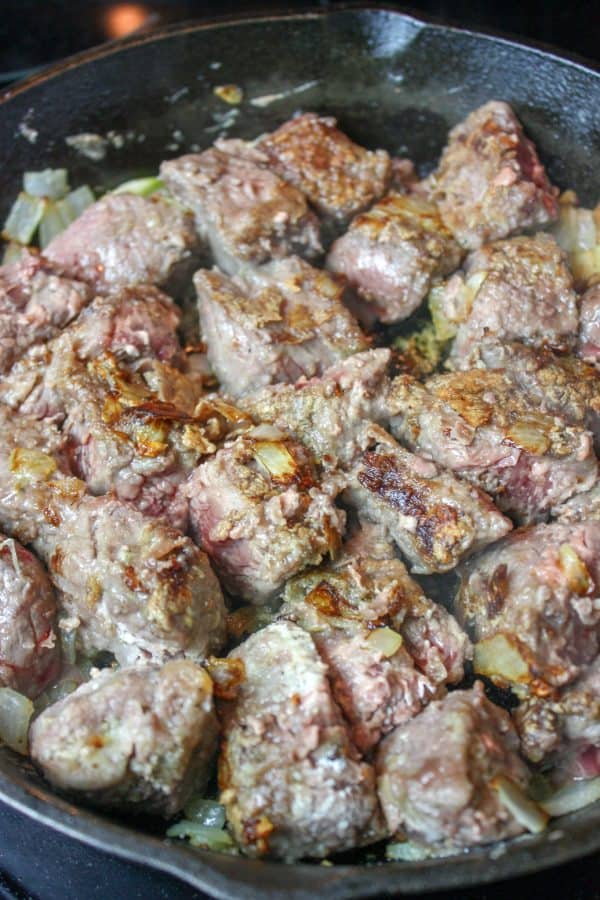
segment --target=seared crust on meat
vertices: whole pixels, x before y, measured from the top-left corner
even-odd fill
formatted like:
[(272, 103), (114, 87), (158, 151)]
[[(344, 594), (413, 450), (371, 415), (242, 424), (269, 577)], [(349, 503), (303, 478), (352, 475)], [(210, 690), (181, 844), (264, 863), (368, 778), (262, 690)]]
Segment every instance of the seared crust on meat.
[(355, 537), (338, 561), (294, 578), (287, 584), (279, 617), (293, 621), (311, 634), (321, 658), (327, 665), (333, 693), (351, 727), (352, 740), (363, 753), (375, 746), (383, 735), (421, 710), (431, 698), (441, 696), (447, 683), (459, 681), (463, 676), (463, 662), (470, 649), (469, 641), (451, 615), (428, 599), (389, 547), (385, 558), (370, 556), (371, 547), (361, 548)]
[(333, 476), (320, 484), (310, 457), (304, 447), (275, 429), (258, 427), (230, 442), (194, 471), (187, 484), (192, 534), (211, 558), (224, 584), (231, 592), (258, 604), (266, 602), (278, 594), (288, 579), (310, 565), (315, 565), (338, 548), (345, 525), (345, 514), (335, 506), (334, 499), (342, 485)]
[(434, 204), (416, 196), (409, 197), (392, 192), (353, 220), (348, 231), (334, 242), (327, 258), (328, 268), (345, 276), (364, 302), (357, 307), (359, 317), (369, 319), (373, 317), (385, 323), (392, 323), (406, 318), (415, 311), (431, 287), (434, 281), (451, 273), (460, 265), (462, 250), (444, 225)]
[(597, 656), (600, 646), (600, 604), (597, 599), (600, 585), (600, 521), (585, 521), (579, 524), (551, 523), (518, 530), (465, 564), (461, 572), (461, 584), (456, 603), (459, 618), (470, 625), (478, 642), (475, 653), (475, 669), (502, 683), (513, 683), (519, 689), (543, 696), (552, 694), (553, 689), (572, 682)]
[(490, 498), (477, 488), (427, 459), (409, 452), (396, 443), (383, 429), (373, 425), (365, 429), (364, 451), (350, 467), (349, 484), (343, 498), (357, 508), (365, 518), (382, 524), (416, 572), (445, 572), (455, 567), (461, 559), (506, 534), (512, 527), (511, 522), (497, 510)]
[(504, 776), (524, 788), (530, 778), (527, 768), (518, 755), (518, 741), (508, 714), (486, 699), (481, 682), (477, 682), (474, 688), (450, 693), (440, 701), (434, 701), (419, 715), (400, 726), (382, 741), (376, 757), (379, 796), (389, 830), (439, 853), (445, 853), (514, 836), (522, 832), (523, 828), (503, 805), (492, 785), (495, 777)]
[(431, 300), (434, 311), (456, 335), (448, 361), (449, 367), (466, 370), (476, 362), (481, 351), (489, 341), (508, 341), (519, 340), (534, 346), (548, 346), (562, 351), (574, 348), (578, 327), (578, 299), (573, 287), (573, 278), (567, 266), (565, 254), (550, 235), (541, 234), (531, 237), (521, 236), (489, 244), (467, 257), (463, 272), (455, 274), (446, 284), (434, 290)]
[(476, 249), (483, 244), (531, 227), (545, 224), (558, 217), (557, 190), (550, 183), (532, 142), (524, 134), (521, 125), (509, 105), (499, 101), (490, 101), (476, 110), (452, 129), (438, 167), (426, 182), (430, 195), (438, 205), (446, 225), (465, 248)]
[(331, 695), (325, 664), (320, 659), (310, 636), (292, 622), (279, 621), (253, 635), (229, 655), (244, 662), (245, 678), (234, 701), (220, 704), (224, 737), (219, 762), (219, 783), (230, 826), (244, 852), (252, 856), (268, 855), (290, 861), (307, 857), (321, 858), (331, 853), (371, 843), (384, 836), (371, 764), (363, 762), (350, 740), (345, 722)]
[(60, 649), (56, 632), (57, 606), (56, 598), (47, 574), (36, 557), (15, 540), (0, 534), (0, 684), (34, 698), (58, 677), (60, 670)]
[(599, 367), (600, 363), (600, 282), (591, 287), (582, 295), (580, 303), (580, 319), (577, 354), (582, 359)]
[(306, 195), (313, 206), (321, 213), (343, 222), (367, 207), (384, 193), (391, 179), (392, 169), (390, 157), (385, 150), (369, 151), (354, 143), (336, 127), (336, 119), (329, 117), (320, 117), (314, 113), (306, 113), (290, 120), (257, 142), (257, 147), (267, 155), (270, 163), (279, 174)]
[(194, 268), (199, 249), (191, 214), (158, 194), (147, 198), (133, 194), (123, 193), (107, 195), (90, 206), (73, 222), (50, 242), (44, 252), (48, 259), (59, 264), (69, 276), (88, 282), (101, 294), (117, 288), (141, 284), (152, 284), (175, 293)]
[(392, 382), (387, 401), (392, 433), (416, 452), (455, 472), (491, 495), (501, 510), (526, 523), (547, 517), (553, 507), (580, 492), (590, 489), (597, 478), (597, 461), (593, 451), (591, 434), (579, 426), (570, 426), (556, 414), (542, 413), (538, 403), (529, 400), (524, 392), (514, 386), (510, 377), (501, 371), (473, 370), (431, 377), (424, 386), (409, 375), (401, 375)]
[(211, 679), (202, 668), (185, 659), (166, 663), (162, 668), (150, 665), (116, 671), (105, 670), (64, 699), (47, 708), (33, 723), (30, 733), (31, 756), (51, 783), (74, 798), (97, 806), (130, 813), (159, 815), (169, 818), (179, 811), (193, 790), (202, 790), (208, 780), (211, 763), (217, 748), (218, 724), (213, 708)]
[(339, 279), (311, 266), (296, 256), (261, 267), (260, 273), (228, 279), (217, 271), (200, 270), (194, 277), (198, 300), (203, 338), (208, 346), (208, 359), (224, 390), (234, 398), (276, 382), (295, 382), (301, 377), (319, 376), (332, 364), (353, 354), (368, 349), (368, 341), (351, 314), (342, 303), (344, 285)]
[(213, 147), (200, 154), (191, 154), (161, 163), (160, 172), (172, 194), (193, 211), (198, 232), (209, 244), (215, 261), (225, 273), (234, 274), (244, 264), (261, 264), (272, 258), (284, 257), (294, 253), (311, 258), (321, 253), (318, 219), (310, 210), (303, 194), (276, 174), (266, 155), (250, 145), (238, 140), (221, 140)]

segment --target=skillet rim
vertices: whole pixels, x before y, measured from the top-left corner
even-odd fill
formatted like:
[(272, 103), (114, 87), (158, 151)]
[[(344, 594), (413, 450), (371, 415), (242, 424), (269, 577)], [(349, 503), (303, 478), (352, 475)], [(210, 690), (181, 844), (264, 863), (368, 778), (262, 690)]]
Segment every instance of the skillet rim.
[[(66, 835), (112, 855), (161, 870), (215, 896), (229, 899), (232, 895), (243, 900), (290, 898), (296, 900), (314, 900), (316, 888), (323, 900), (379, 896), (384, 892), (416, 893), (484, 884), (542, 871), (600, 849), (600, 834), (593, 834), (600, 821), (596, 815), (589, 824), (577, 816), (564, 827), (558, 819), (550, 829), (556, 839), (528, 837), (512, 840), (502, 855), (490, 854), (490, 847), (423, 863), (390, 863), (374, 866), (341, 865), (326, 869), (301, 862), (288, 867), (278, 863), (223, 856), (178, 845), (114, 822), (87, 809), (76, 807), (51, 792), (28, 783), (23, 772), (6, 773), (3, 759), (0, 766), (0, 799), (18, 811)], [(391, 14), (416, 29), (416, 34), (426, 29), (487, 40), (505, 48), (529, 51), (532, 55), (550, 59), (596, 77), (600, 76), (600, 64), (532, 40), (523, 40), (489, 29), (466, 29), (411, 10), (400, 10), (395, 6), (349, 2), (329, 9), (317, 8), (300, 12), (268, 11), (239, 16), (235, 14), (168, 25), (94, 47), (55, 63), (0, 93), (0, 108), (12, 99), (67, 72), (127, 50), (186, 34), (272, 22), (296, 22), (330, 19), (354, 13), (364, 15)], [(301, 885), (284, 888), (285, 872), (297, 873)], [(242, 869), (243, 881), (235, 875), (236, 869)]]

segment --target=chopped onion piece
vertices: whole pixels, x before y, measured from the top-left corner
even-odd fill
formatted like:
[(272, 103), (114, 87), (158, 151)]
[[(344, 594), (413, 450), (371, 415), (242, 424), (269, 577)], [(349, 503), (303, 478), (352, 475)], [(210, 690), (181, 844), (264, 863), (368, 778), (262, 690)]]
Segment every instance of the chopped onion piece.
[(386, 626), (386, 627), (377, 628), (370, 633), (367, 639), (369, 646), (378, 649), (384, 658), (388, 658), (393, 656), (403, 644), (403, 638), (399, 633)]
[(30, 243), (43, 216), (47, 201), (42, 198), (30, 196), (22, 191), (18, 196), (10, 211), (3, 230), (2, 235), (6, 240), (12, 240), (22, 244)]
[(95, 202), (95, 197), (93, 192), (89, 186), (84, 185), (71, 192), (64, 198), (63, 202), (72, 212), (72, 220), (78, 217), (84, 210)]
[(559, 548), (558, 554), (559, 558), (559, 564), (566, 578), (570, 590), (574, 593), (580, 596), (586, 595), (593, 588), (593, 582), (588, 569), (585, 563), (570, 544), (564, 543)]
[(390, 843), (386, 846), (385, 851), (386, 858), (391, 861), (418, 861), (428, 859), (431, 855), (431, 849), (417, 845), (409, 841), (398, 842)]
[(529, 798), (521, 787), (515, 782), (503, 775), (498, 775), (490, 783), (492, 788), (497, 791), (500, 801), (513, 816), (519, 824), (532, 833), (540, 833), (545, 829), (548, 819), (548, 815), (539, 805)]
[(234, 842), (228, 832), (220, 828), (203, 826), (194, 821), (184, 819), (169, 828), (166, 833), (167, 837), (174, 838), (187, 838), (192, 846), (220, 852), (237, 852)]
[(184, 807), (184, 812), (187, 819), (205, 827), (219, 828), (220, 829), (224, 827), (226, 820), (225, 807), (219, 803), (213, 800), (209, 800), (203, 797), (193, 796)]
[(48, 201), (47, 205), (39, 225), (39, 243), (42, 250), (75, 219), (70, 207), (63, 201)]
[(2, 264), (4, 265), (16, 262), (20, 259), (25, 248), (25, 246), (15, 241), (10, 241), (5, 247), (2, 260)]
[(26, 193), (35, 197), (45, 197), (54, 200), (62, 199), (69, 191), (68, 177), (68, 173), (66, 169), (47, 169), (41, 171), (25, 172), (23, 179), (23, 186)]
[(25, 696), (9, 688), (0, 688), (0, 740), (18, 753), (27, 755), (28, 749), (28, 737), (29, 723), (34, 710), (33, 703)]
[(279, 441), (261, 440), (256, 442), (254, 449), (254, 454), (256, 459), (267, 471), (274, 479), (286, 479), (294, 477), (298, 468), (296, 461), (284, 443)]
[(549, 816), (556, 817), (578, 810), (590, 804), (600, 800), (600, 776), (590, 779), (574, 781), (561, 788), (544, 801), (539, 804)]
[(526, 683), (531, 682), (531, 675), (529, 666), (520, 649), (518, 641), (512, 636), (501, 633), (479, 641), (474, 648), (474, 669), (476, 673), (513, 684)]
[(154, 176), (150, 176), (133, 179), (125, 182), (110, 192), (112, 194), (130, 193), (145, 197), (154, 193), (164, 187), (164, 181), (158, 177)]

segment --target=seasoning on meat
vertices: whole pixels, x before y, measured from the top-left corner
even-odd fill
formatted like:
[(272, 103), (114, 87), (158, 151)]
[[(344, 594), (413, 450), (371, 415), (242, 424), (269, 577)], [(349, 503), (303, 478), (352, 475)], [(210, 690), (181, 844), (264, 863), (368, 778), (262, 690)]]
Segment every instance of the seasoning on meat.
[(77, 800), (126, 813), (159, 815), (169, 819), (180, 810), (194, 790), (202, 790), (209, 778), (211, 764), (217, 748), (218, 725), (213, 706), (211, 679), (201, 667), (187, 660), (168, 661), (163, 667), (149, 665), (115, 671), (103, 670), (68, 696), (45, 710), (34, 722), (30, 731), (31, 757), (51, 783)]
[(232, 397), (238, 397), (272, 383), (297, 381), (301, 377), (320, 376), (326, 368), (354, 353), (368, 349), (368, 342), (351, 314), (342, 303), (344, 287), (340, 281), (296, 257), (291, 257), (262, 267), (259, 272), (228, 279), (217, 271), (199, 270), (194, 278), (198, 299), (202, 333), (208, 347), (208, 359), (224, 390)]
[(533, 144), (524, 134), (521, 124), (508, 104), (498, 101), (490, 101), (470, 114), (467, 118), (452, 129), (438, 167), (425, 183), (430, 195), (438, 205), (444, 222), (462, 246), (474, 250), (485, 243), (552, 221), (558, 217), (557, 189), (550, 184)]
[(535, 346), (548, 346), (562, 351), (574, 347), (578, 326), (578, 300), (573, 288), (573, 280), (565, 261), (564, 253), (550, 236), (541, 234), (534, 237), (518, 237), (487, 245), (467, 257), (463, 272), (454, 274), (445, 284), (434, 289), (430, 298), (434, 321), (445, 330), (444, 337), (455, 336), (448, 363), (455, 369), (467, 369), (477, 360), (480, 350), (489, 341), (508, 341), (519, 340)]
[(160, 172), (169, 189), (177, 199), (193, 212), (198, 233), (209, 245), (216, 263), (226, 274), (234, 274), (245, 265), (258, 265), (271, 259), (295, 254), (312, 258), (321, 252), (318, 220), (310, 210), (303, 194), (276, 174), (264, 153), (238, 140), (223, 140), (201, 154), (191, 154), (162, 163)]
[(46, 572), (35, 556), (15, 540), (0, 533), (0, 684), (33, 698), (37, 696), (60, 675), (60, 649), (56, 631), (57, 609), (56, 598)]
[(552, 508), (578, 493), (590, 489), (597, 479), (597, 461), (592, 449), (592, 435), (578, 426), (569, 426), (559, 415), (542, 412), (538, 404), (528, 400), (526, 394), (515, 387), (503, 371), (474, 370), (434, 376), (423, 385), (407, 374), (394, 379), (387, 398), (391, 432), (412, 450), (461, 476), (491, 495), (500, 509), (524, 523), (540, 520), (548, 516)]
[(336, 127), (336, 119), (329, 117), (320, 117), (314, 113), (307, 113), (290, 120), (257, 142), (257, 147), (267, 155), (270, 163), (281, 176), (305, 194), (313, 206), (322, 214), (342, 223), (369, 206), (384, 194), (392, 176), (392, 165), (388, 153), (383, 150), (369, 151), (353, 142)]
[(199, 247), (191, 214), (158, 194), (147, 198), (138, 195), (123, 193), (107, 195), (89, 207), (70, 225), (47, 245), (44, 252), (48, 259), (60, 265), (69, 276), (90, 283), (98, 293), (107, 293), (114, 289), (139, 284), (153, 284), (175, 294), (194, 269)]
[(587, 289), (581, 298), (578, 345), (577, 354), (582, 359), (600, 368), (600, 282)]
[(267, 422), (288, 433), (304, 444), (320, 464), (332, 468), (349, 464), (354, 458), (361, 442), (365, 421), (378, 421), (387, 415), (386, 396), (388, 389), (387, 371), (391, 355), (389, 349), (383, 348), (357, 354), (327, 369), (320, 378), (301, 379), (294, 385), (277, 385), (266, 388), (244, 399), (244, 409), (258, 422)]
[(463, 252), (444, 225), (434, 204), (416, 196), (406, 196), (393, 192), (353, 220), (348, 231), (334, 242), (327, 258), (327, 268), (345, 276), (360, 298), (356, 302), (357, 316), (368, 323), (374, 319), (387, 323), (397, 322), (408, 317), (417, 309), (435, 281), (453, 272), (460, 264)]
[(372, 843), (385, 835), (376, 797), (373, 767), (362, 760), (351, 741), (343, 717), (333, 699), (325, 665), (320, 659), (310, 636), (292, 622), (279, 621), (253, 635), (229, 656), (243, 660), (245, 676), (235, 701), (221, 703), (223, 741), (219, 764), (220, 795), (236, 840), (248, 856), (273, 856), (289, 862), (306, 857), (322, 858), (330, 853)]
[(467, 562), (461, 573), (461, 584), (457, 599), (457, 611), (461, 619), (470, 625), (478, 642), (475, 648), (475, 669), (502, 683), (513, 684), (516, 689), (547, 697), (554, 689), (574, 681), (598, 654), (600, 647), (600, 605), (597, 600), (600, 583), (600, 521), (585, 521), (577, 524), (551, 523), (518, 530)]
[(270, 426), (260, 426), (228, 443), (213, 456), (195, 469), (187, 484), (192, 534), (210, 557), (227, 589), (233, 593), (258, 604), (264, 603), (279, 593), (288, 579), (310, 565), (317, 565), (325, 556), (334, 554), (339, 546), (345, 523), (345, 515), (333, 502), (342, 487), (333, 476), (320, 483), (310, 457), (304, 447)]
[(352, 739), (361, 752), (366, 752), (376, 745), (383, 735), (421, 710), (431, 699), (443, 695), (445, 684), (459, 681), (463, 676), (463, 662), (470, 649), (469, 641), (450, 614), (427, 598), (417, 583), (412, 580), (389, 544), (374, 557), (371, 546), (361, 546), (356, 537), (345, 546), (345, 553), (335, 563), (312, 570), (291, 580), (287, 584), (279, 617), (294, 622), (310, 633), (321, 658), (327, 665), (333, 694), (351, 728)]
[(478, 681), (473, 689), (451, 692), (442, 700), (431, 702), (422, 713), (400, 726), (382, 741), (376, 757), (379, 796), (389, 830), (440, 855), (518, 835), (525, 830), (501, 801), (498, 791), (494, 787), (494, 779), (503, 777), (522, 790), (527, 784), (530, 775), (518, 754), (518, 740), (508, 714), (487, 700)]
[(88, 285), (65, 277), (60, 267), (50, 262), (42, 256), (26, 250), (17, 263), (0, 266), (0, 373), (4, 373), (33, 345), (42, 343), (53, 337), (70, 321), (75, 318), (80, 311), (92, 299), (92, 292)]

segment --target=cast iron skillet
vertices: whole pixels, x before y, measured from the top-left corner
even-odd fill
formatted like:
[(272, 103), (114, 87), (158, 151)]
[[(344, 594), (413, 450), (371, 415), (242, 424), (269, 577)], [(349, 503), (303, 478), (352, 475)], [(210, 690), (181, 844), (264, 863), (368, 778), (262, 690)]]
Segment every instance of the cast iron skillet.
[[(536, 143), (555, 183), (574, 188), (583, 201), (593, 203), (600, 197), (600, 74), (579, 64), (504, 40), (426, 23), (389, 10), (353, 9), (178, 27), (83, 53), (7, 92), (0, 100), (0, 218), (15, 197), (23, 170), (67, 165), (75, 183), (109, 186), (134, 175), (155, 172), (160, 159), (210, 144), (221, 133), (249, 138), (270, 129), (301, 108), (333, 114), (356, 140), (416, 159), (424, 172), (434, 164), (450, 125), (492, 97), (510, 101)], [(148, 834), (139, 823), (135, 828), (71, 805), (52, 794), (30, 765), (4, 748), (0, 753), (0, 797), (11, 805), (54, 828), (111, 853), (164, 870), (219, 898), (353, 898), (471, 885), (525, 873), (565, 861), (600, 848), (600, 804), (555, 822), (544, 835), (524, 838), (444, 860), (371, 866), (284, 865), (195, 851)], [(64, 137), (85, 132), (109, 136), (105, 160), (95, 163), (66, 146)], [(244, 102), (238, 107), (229, 107), (212, 92), (216, 85), (235, 83), (244, 89)], [(272, 95), (271, 102), (251, 102)]]

